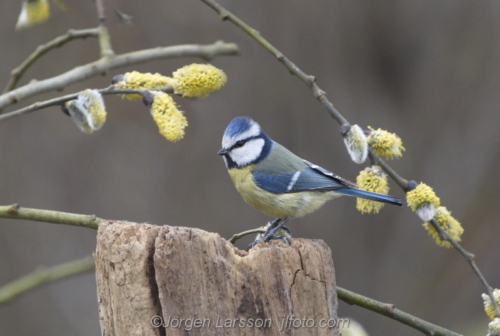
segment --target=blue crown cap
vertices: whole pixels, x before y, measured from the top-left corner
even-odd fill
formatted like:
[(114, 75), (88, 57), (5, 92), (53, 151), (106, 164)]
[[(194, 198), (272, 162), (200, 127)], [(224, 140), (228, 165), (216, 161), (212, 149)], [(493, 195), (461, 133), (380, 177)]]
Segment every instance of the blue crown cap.
[(242, 116), (234, 118), (231, 122), (230, 122), (225, 131), (225, 135), (231, 137), (232, 137), (247, 131), (253, 126), (257, 124), (257, 123), (250, 118), (248, 117), (240, 117)]

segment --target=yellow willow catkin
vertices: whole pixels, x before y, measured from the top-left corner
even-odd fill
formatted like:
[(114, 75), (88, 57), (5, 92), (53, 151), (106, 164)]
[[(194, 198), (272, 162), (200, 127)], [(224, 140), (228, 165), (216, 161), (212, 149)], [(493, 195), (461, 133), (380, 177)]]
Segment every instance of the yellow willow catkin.
[(493, 321), (492, 321), (489, 323), (488, 332), (487, 336), (500, 336), (500, 318), (494, 318)]
[(387, 159), (390, 159), (402, 157), (402, 153), (405, 149), (403, 146), (401, 138), (394, 133), (389, 132), (381, 129), (374, 130), (372, 127), (367, 127), (372, 130), (368, 138), (368, 143), (370, 147), (374, 153), (383, 157)]
[(183, 138), (185, 133), (184, 128), (188, 125), (187, 120), (181, 111), (177, 108), (176, 104), (171, 96), (165, 93), (159, 92), (155, 92), (154, 100), (151, 106), (151, 114), (159, 129), (159, 131), (168, 141), (175, 142)]
[[(123, 74), (123, 79), (115, 84), (115, 87), (122, 89), (140, 89), (159, 90), (163, 89), (172, 83), (172, 78), (162, 75), (158, 73), (153, 74), (151, 73), (141, 73), (137, 71), (134, 71)], [(142, 96), (138, 94), (127, 94), (122, 96), (129, 100), (137, 100), (142, 98)]]
[(208, 96), (209, 93), (216, 91), (223, 87), (227, 81), (227, 76), (223, 71), (209, 64), (195, 64), (184, 66), (173, 73), (174, 83), (173, 81), (174, 92), (188, 98), (202, 98)]
[(347, 133), (344, 137), (344, 142), (348, 152), (351, 158), (354, 162), (359, 164), (364, 162), (368, 155), (368, 144), (366, 136), (360, 126), (356, 125), (352, 125)]
[(35, 24), (43, 22), (47, 20), (50, 16), (50, 9), (49, 5), (48, 0), (23, 0), (22, 8), (16, 25), (16, 30), (27, 28)]
[(413, 212), (427, 203), (433, 204), (435, 208), (439, 207), (440, 203), (440, 199), (436, 195), (431, 187), (421, 182), (416, 188), (408, 192), (406, 196), (408, 205)]
[[(490, 320), (494, 320), (495, 316), (495, 309), (490, 296), (486, 294), (482, 293), (482, 297), (484, 301), (484, 308), (485, 312), (490, 319)], [(500, 289), (495, 288), (493, 291), (493, 296), (498, 305), (500, 306)]]
[[(388, 194), (389, 188), (387, 174), (384, 173), (380, 166), (376, 165), (371, 166), (373, 167), (368, 167), (361, 171), (357, 177), (356, 182), (360, 189), (379, 193), (384, 194)], [(362, 213), (378, 213), (384, 205), (384, 203), (367, 200), (365, 199), (357, 198), (356, 202), (356, 206), (358, 210)]]
[[(441, 206), (437, 208), (435, 214), (434, 219), (440, 226), (448, 235), (452, 239), (457, 242), (461, 241), (461, 236), (464, 231), (460, 223), (456, 219), (452, 217), (450, 212), (446, 208)], [(440, 238), (439, 234), (434, 227), (430, 222), (422, 224), (434, 240), (438, 246), (449, 248), (453, 246), (447, 241)]]
[(87, 89), (81, 92), (80, 92), (76, 99), (65, 103), (65, 108), (72, 119), (80, 130), (86, 133), (91, 134), (95, 131), (100, 129), (103, 125), (105, 123), (107, 114), (102, 96), (98, 90)]

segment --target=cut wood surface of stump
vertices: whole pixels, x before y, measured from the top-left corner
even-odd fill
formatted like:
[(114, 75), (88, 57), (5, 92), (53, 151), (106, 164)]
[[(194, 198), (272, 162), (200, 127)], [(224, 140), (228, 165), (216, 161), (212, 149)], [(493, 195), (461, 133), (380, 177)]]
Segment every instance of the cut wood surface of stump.
[(328, 247), (322, 240), (292, 239), (291, 247), (280, 241), (259, 244), (248, 252), (238, 249), (217, 234), (194, 228), (166, 226), (109, 221), (100, 225), (95, 256), (99, 311), (102, 335), (285, 335), (338, 335), (337, 320), (337, 302), (333, 261)]

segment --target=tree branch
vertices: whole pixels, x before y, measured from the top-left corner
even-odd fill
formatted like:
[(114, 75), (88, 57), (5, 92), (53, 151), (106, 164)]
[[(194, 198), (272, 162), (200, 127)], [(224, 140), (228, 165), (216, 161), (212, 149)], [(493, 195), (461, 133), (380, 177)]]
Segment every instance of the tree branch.
[(384, 170), (398, 185), (403, 191), (407, 192), (408, 190), (408, 181), (400, 176), (387, 162), (375, 154), (373, 152), (370, 148), (370, 155), (374, 157), (377, 162)]
[(49, 42), (45, 44), (38, 46), (36, 50), (25, 60), (19, 66), (12, 70), (11, 75), (9, 82), (5, 88), (4, 87), (3, 93), (10, 91), (15, 88), (20, 79), (24, 74), (31, 66), (36, 61), (48, 52), (53, 49), (58, 48), (70, 41), (77, 39), (84, 39), (88, 37), (97, 37), (99, 33), (97, 28), (93, 28), (91, 29), (75, 30), (71, 29), (65, 34), (56, 38)]
[(385, 316), (398, 321), (420, 331), (426, 335), (439, 336), (462, 336), (459, 334), (454, 332), (433, 324), (409, 314), (398, 309), (392, 304), (383, 303), (375, 300), (350, 291), (337, 286), (337, 294), (339, 299), (351, 305), (357, 305)]
[(229, 20), (257, 41), (262, 46), (277, 58), (291, 73), (299, 78), (312, 90), (314, 95), (323, 105), (327, 111), (340, 125), (349, 124), (348, 122), (326, 97), (326, 93), (317, 86), (315, 82), (315, 77), (306, 74), (263, 37), (261, 36), (259, 32), (248, 25), (233, 14), (221, 6), (217, 2), (210, 0), (201, 0), (206, 4), (219, 13), (222, 20)]
[(24, 293), (48, 283), (61, 279), (70, 277), (94, 269), (95, 265), (93, 257), (89, 256), (84, 258), (62, 264), (49, 268), (40, 268), (34, 271), (34, 272), (0, 287), (0, 305), (7, 303), (16, 297)]
[(478, 278), (479, 278), (481, 282), (485, 288), (488, 294), (491, 299), (492, 304), (495, 310), (495, 316), (500, 318), (500, 309), (496, 300), (493, 294), (492, 288), (489, 284), (484, 276), (477, 266), (474, 260), (475, 256), (471, 253), (467, 251), (456, 241), (451, 238), (447, 233), (439, 224), (434, 218), (430, 222), (431, 224), (438, 233), (440, 238), (449, 242), (464, 258), (469, 264)]
[(111, 39), (107, 27), (105, 23), (106, 18), (105, 13), (105, 9), (103, 0), (94, 0), (96, 5), (97, 14), (99, 23), (98, 29), (99, 33), (98, 38), (99, 36), (99, 42), (101, 53), (102, 58), (110, 57), (114, 55), (114, 52), (111, 45)]
[(253, 234), (264, 233), (266, 232), (266, 228), (255, 228), (257, 229), (253, 229), (241, 232), (241, 233), (234, 234), (228, 241), (229, 242), (233, 244), (238, 240), (247, 235)]
[(93, 215), (85, 215), (62, 212), (38, 209), (20, 207), (19, 204), (14, 204), (9, 206), (0, 206), (0, 218), (6, 218), (26, 220), (45, 222), (55, 224), (62, 224), (83, 227), (94, 229), (98, 229), (99, 224), (104, 220)]
[[(40, 102), (35, 103), (31, 105), (18, 110), (13, 111), (0, 115), (0, 122), (4, 121), (11, 118), (16, 117), (52, 106), (61, 105), (68, 101), (76, 99), (80, 92), (54, 98), (46, 101)], [(110, 86), (110, 87), (98, 90), (102, 95), (119, 94), (138, 94), (142, 95), (145, 91), (149, 91), (145, 89), (115, 89), (114, 86)], [(161, 91), (168, 93), (173, 93), (174, 89), (170, 86), (168, 86)]]
[(84, 80), (105, 73), (110, 70), (136, 64), (157, 60), (171, 58), (191, 56), (200, 57), (206, 60), (209, 60), (216, 56), (223, 55), (237, 55), (239, 51), (236, 44), (219, 41), (213, 44), (207, 45), (180, 45), (176, 46), (152, 48), (114, 56), (101, 59), (78, 67), (56, 76), (20, 87), (0, 96), (0, 111), (8, 106), (38, 94), (50, 91), (63, 89), (70, 84)]

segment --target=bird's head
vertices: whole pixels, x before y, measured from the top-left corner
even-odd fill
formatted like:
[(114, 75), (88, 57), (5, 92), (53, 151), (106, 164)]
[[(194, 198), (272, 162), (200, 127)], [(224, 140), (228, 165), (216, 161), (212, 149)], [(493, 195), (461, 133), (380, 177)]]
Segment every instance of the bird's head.
[(247, 117), (235, 117), (230, 123), (225, 130), (222, 141), (222, 147), (218, 154), (223, 156), (227, 168), (241, 168), (250, 164), (253, 164), (263, 159), (269, 154), (273, 142), (262, 130), (258, 123)]

